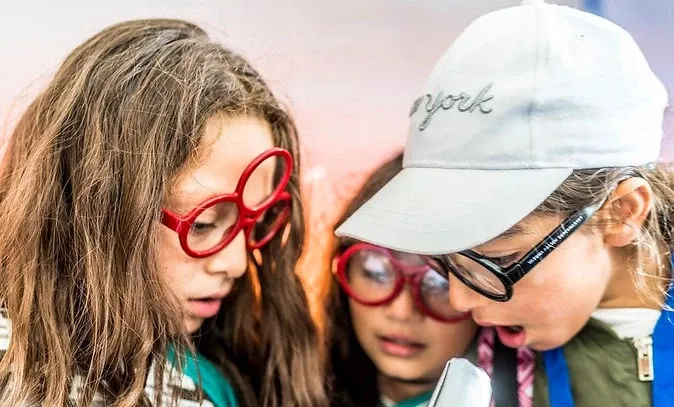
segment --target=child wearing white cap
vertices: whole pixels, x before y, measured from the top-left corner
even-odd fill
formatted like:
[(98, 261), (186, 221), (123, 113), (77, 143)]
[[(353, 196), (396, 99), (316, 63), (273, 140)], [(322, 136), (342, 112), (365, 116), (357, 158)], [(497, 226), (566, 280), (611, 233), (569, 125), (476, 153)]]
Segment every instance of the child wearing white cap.
[(511, 347), (527, 346), (539, 351), (535, 373), (534, 406), (674, 406), (674, 397), (668, 396), (674, 386), (674, 301), (668, 293), (671, 285), (671, 252), (674, 241), (674, 179), (658, 161), (667, 93), (631, 36), (612, 22), (577, 9), (527, 0), (521, 5), (481, 16), (464, 31), (433, 68), (421, 96), (411, 105), (411, 122), (402, 171), (338, 229), (336, 233), (400, 251), (427, 255), (428, 263), (448, 276), (451, 304), (460, 311), (471, 312), (478, 325), (493, 326), (502, 342)]

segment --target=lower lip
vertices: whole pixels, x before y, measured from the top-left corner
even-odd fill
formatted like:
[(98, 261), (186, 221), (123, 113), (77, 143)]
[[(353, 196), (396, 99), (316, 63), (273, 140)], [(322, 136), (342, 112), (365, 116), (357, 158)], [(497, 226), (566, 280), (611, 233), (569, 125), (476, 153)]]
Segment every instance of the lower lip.
[(191, 314), (197, 317), (202, 318), (211, 318), (217, 314), (221, 306), (222, 300), (218, 299), (213, 299), (211, 300), (189, 300), (189, 310)]
[(420, 353), (425, 349), (425, 345), (412, 344), (408, 344), (397, 342), (385, 337), (378, 337), (379, 346), (382, 351), (386, 354), (397, 357), (406, 358), (413, 357)]
[(518, 348), (524, 346), (526, 341), (526, 332), (523, 328), (521, 331), (517, 332), (505, 327), (501, 326), (494, 327), (501, 342), (506, 346), (513, 348)]

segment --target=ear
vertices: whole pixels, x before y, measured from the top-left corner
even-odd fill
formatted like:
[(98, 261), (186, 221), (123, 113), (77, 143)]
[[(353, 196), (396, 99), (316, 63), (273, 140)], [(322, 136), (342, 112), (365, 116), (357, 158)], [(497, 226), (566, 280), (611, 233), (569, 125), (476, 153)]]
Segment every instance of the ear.
[(621, 182), (608, 199), (607, 207), (611, 207), (610, 224), (605, 231), (604, 241), (609, 245), (615, 247), (620, 247), (625, 246), (633, 242), (636, 238), (637, 232), (642, 226), (651, 209), (654, 197), (653, 192), (648, 182), (642, 178), (634, 177)]

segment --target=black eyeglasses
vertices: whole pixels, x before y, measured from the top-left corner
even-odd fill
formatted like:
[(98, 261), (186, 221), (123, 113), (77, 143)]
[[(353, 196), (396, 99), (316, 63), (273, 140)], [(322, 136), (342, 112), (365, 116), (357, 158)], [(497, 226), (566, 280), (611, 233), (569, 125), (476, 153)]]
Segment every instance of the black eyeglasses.
[(494, 301), (505, 302), (511, 299), (513, 292), (513, 286), (552, 252), (556, 248), (583, 225), (590, 217), (602, 207), (606, 200), (606, 198), (600, 202), (586, 207), (568, 217), (556, 228), (522, 258), (512, 265), (499, 265), (494, 260), (481, 255), (472, 250), (468, 250), (446, 255), (434, 255), (426, 257), (426, 263), (447, 278), (450, 272), (471, 289)]

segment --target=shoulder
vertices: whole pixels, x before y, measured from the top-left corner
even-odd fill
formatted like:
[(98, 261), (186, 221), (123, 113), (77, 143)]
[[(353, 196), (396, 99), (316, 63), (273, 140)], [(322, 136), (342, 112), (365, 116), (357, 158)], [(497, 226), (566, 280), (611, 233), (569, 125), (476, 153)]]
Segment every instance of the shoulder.
[[(213, 403), (205, 397), (196, 384), (190, 377), (174, 368), (171, 364), (167, 362), (164, 369), (162, 392), (162, 407), (214, 407)], [(150, 369), (146, 385), (146, 394), (152, 402), (158, 390), (158, 385), (155, 381), (155, 376), (157, 364), (153, 363)], [(175, 404), (171, 403), (175, 400)]]
[[(608, 325), (598, 320), (590, 319), (580, 332), (564, 345), (564, 354), (569, 373), (572, 388), (575, 400), (578, 405), (628, 405), (632, 406), (643, 405), (650, 402), (651, 382), (640, 381), (638, 371), (637, 354), (634, 346), (629, 339), (620, 339)], [(534, 395), (542, 406), (549, 405), (547, 393), (548, 378), (541, 355), (537, 359), (536, 374)], [(615, 383), (621, 383), (616, 388)]]
[[(193, 380), (179, 372), (170, 365), (170, 363), (166, 363), (163, 382), (162, 397), (162, 407), (215, 407), (208, 399), (201, 402), (200, 393), (196, 385)], [(0, 357), (6, 352), (10, 345), (12, 323), (7, 314), (5, 308), (0, 308)], [(146, 383), (146, 394), (151, 402), (152, 402), (157, 392), (155, 381), (155, 369), (156, 363), (152, 363)], [(85, 379), (80, 375), (76, 375), (73, 379), (70, 394), (70, 399), (76, 401), (82, 393), (82, 387)], [(90, 407), (103, 407), (107, 404), (101, 395), (95, 395), (92, 403)]]
[[(201, 394), (193, 380), (188, 377), (181, 374), (174, 369), (167, 366), (164, 376), (162, 389), (158, 389), (155, 380), (155, 373), (156, 363), (153, 363), (148, 375), (146, 383), (145, 392), (150, 403), (154, 406), (154, 400), (159, 390), (162, 394), (162, 399), (161, 406), (155, 407), (214, 407), (213, 403), (207, 399), (201, 400)], [(76, 376), (73, 381), (73, 385), (71, 389), (70, 398), (74, 401), (78, 399), (81, 392), (81, 388), (83, 381), (82, 376)], [(100, 395), (96, 395), (91, 406), (92, 407), (107, 407), (105, 401)]]

